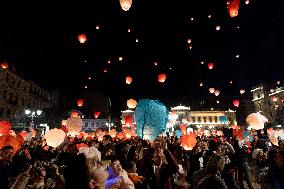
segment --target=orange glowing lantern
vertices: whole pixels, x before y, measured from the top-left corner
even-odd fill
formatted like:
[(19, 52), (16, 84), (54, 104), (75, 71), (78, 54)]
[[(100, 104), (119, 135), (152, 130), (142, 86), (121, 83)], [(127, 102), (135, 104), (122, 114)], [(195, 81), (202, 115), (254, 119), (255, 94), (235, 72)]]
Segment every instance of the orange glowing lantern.
[(240, 3), (240, 0), (231, 0), (227, 1), (227, 6), (229, 13), (231, 17), (235, 17), (238, 16), (238, 11)]
[(124, 131), (125, 137), (128, 139), (130, 139), (132, 135), (132, 131), (128, 129)]
[(1, 63), (1, 68), (3, 69), (7, 69), (9, 66), (10, 65), (6, 62), (2, 62), (4, 63)]
[(192, 150), (195, 146), (197, 142), (196, 137), (195, 139), (196, 135), (192, 133), (189, 134), (183, 135), (181, 138), (181, 146), (186, 150)]
[(166, 74), (162, 73), (163, 74), (159, 74), (158, 77), (158, 81), (161, 82), (165, 82), (166, 78), (167, 78)]
[(23, 140), (25, 140), (28, 134), (26, 131), (22, 131), (19, 133), (17, 133), (25, 139)]
[[(78, 112), (72, 112), (70, 116), (71, 117), (75, 117), (73, 118), (79, 117), (79, 116)], [(67, 121), (66, 119), (66, 123), (67, 125)], [(63, 122), (62, 121), (62, 123), (63, 123)]]
[(137, 106), (137, 101), (133, 99), (129, 99), (128, 101), (127, 99), (127, 104), (128, 108), (133, 109)]
[(120, 139), (121, 139), (125, 138), (124, 134), (121, 132), (120, 132), (115, 136)]
[(238, 100), (233, 100), (233, 105), (236, 107), (238, 107), (240, 103), (240, 101)]
[(244, 94), (245, 92), (244, 88), (243, 90), (242, 88), (240, 91), (240, 94)]
[(248, 5), (250, 1), (248, 0), (246, 0), (245, 3), (246, 4)]
[(214, 64), (212, 63), (208, 63), (208, 69), (211, 70), (214, 68)]
[(82, 107), (84, 103), (84, 100), (82, 99), (78, 99), (77, 101), (77, 105), (78, 107)]
[(97, 118), (99, 117), (100, 113), (101, 112), (96, 111), (98, 112), (94, 112), (94, 117)]
[(86, 42), (87, 38), (85, 34), (80, 34), (78, 37), (79, 42), (82, 44)]
[(132, 2), (132, 0), (120, 0), (120, 4), (121, 8), (125, 11), (127, 11), (131, 8)]
[(219, 90), (215, 90), (214, 92), (215, 96), (219, 96), (220, 92)]
[(11, 129), (11, 123), (8, 121), (0, 121), (0, 135), (4, 135), (9, 134), (9, 133)]
[(68, 135), (69, 134), (73, 137), (77, 135), (78, 135), (82, 128), (83, 124), (82, 119), (78, 117), (71, 117), (67, 119), (67, 123), (66, 127), (68, 131)]
[(115, 129), (111, 129), (109, 133), (109, 134), (113, 139), (116, 135), (116, 130)]
[(213, 88), (209, 88), (209, 91), (212, 95), (214, 93), (215, 89)]
[(127, 115), (126, 117), (125, 115), (125, 124), (128, 128), (129, 127), (132, 125), (132, 116), (131, 115)]
[(128, 76), (126, 78), (126, 84), (131, 84), (132, 82), (132, 77)]
[[(22, 144), (23, 140), (23, 139), (21, 136), (13, 136), (8, 134), (6, 135), (0, 136), (0, 149), (1, 149), (5, 146), (12, 146), (14, 150), (14, 153), (16, 153), (20, 148)], [(19, 140), (19, 137), (21, 137), (22, 139), (22, 140)]]
[(275, 103), (277, 101), (277, 97), (273, 96), (272, 99)]

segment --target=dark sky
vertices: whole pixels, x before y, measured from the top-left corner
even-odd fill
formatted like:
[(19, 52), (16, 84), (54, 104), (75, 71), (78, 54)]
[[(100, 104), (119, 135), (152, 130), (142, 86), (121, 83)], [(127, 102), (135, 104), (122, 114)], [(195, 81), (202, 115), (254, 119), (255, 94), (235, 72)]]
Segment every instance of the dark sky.
[[(46, 89), (66, 89), (74, 91), (74, 98), (81, 97), (85, 90), (83, 85), (88, 84), (88, 91), (97, 91), (111, 97), (115, 110), (126, 109), (126, 99), (133, 98), (138, 100), (142, 98), (150, 98), (159, 99), (169, 106), (185, 103), (193, 106), (204, 100), (210, 105), (218, 99), (208, 94), (208, 87), (215, 87), (221, 91), (219, 100), (228, 107), (232, 107), (232, 99), (239, 98), (239, 90), (243, 88), (249, 91), (250, 87), (262, 81), (267, 82), (283, 81), (284, 37), (284, 11), (279, 0), (275, 1), (251, 0), (248, 5), (242, 0), (239, 11), (239, 16), (231, 19), (226, 8), (226, 1), (220, 0), (178, 0), (174, 1), (156, 0), (134, 0), (130, 11), (124, 12), (121, 8), (118, 0), (100, 0), (82, 1), (11, 1), (0, 3), (0, 59), (6, 59), (16, 70)], [(156, 78), (159, 73), (166, 73), (168, 77), (165, 83), (158, 83)], [(83, 45), (78, 42), (77, 36), (82, 33), (86, 34), (88, 41)], [(128, 74), (133, 77), (133, 82), (130, 86), (125, 84), (125, 78)], [(207, 62), (213, 62), (215, 66), (213, 70), (207, 70)], [(192, 39), (193, 48), (189, 50), (187, 42), (188, 37)], [(222, 26), (220, 31), (214, 30), (217, 25)], [(117, 61), (119, 56), (125, 59), (121, 62)], [(158, 61), (158, 66), (154, 66), (153, 61)], [(103, 73), (104, 68), (108, 68), (108, 73)], [(204, 82), (204, 86), (200, 87), (199, 82)], [(135, 38), (139, 38), (139, 43), (135, 43)], [(234, 58), (236, 54), (240, 55), (239, 59)], [(107, 64), (107, 60), (111, 60), (111, 64)], [(131, 27), (131, 33), (126, 31)], [(228, 84), (231, 79), (234, 84)], [(208, 14), (213, 15), (209, 20)], [(202, 66), (201, 61), (206, 62)], [(96, 30), (98, 24), (100, 29)], [(88, 80), (89, 75), (92, 79)]]

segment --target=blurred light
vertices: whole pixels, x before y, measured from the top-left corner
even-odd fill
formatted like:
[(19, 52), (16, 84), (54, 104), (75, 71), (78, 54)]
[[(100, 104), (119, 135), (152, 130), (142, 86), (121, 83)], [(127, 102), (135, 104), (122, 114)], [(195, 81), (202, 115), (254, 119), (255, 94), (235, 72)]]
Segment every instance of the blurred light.
[(193, 19), (195, 18), (191, 17), (191, 21), (195, 20)]
[(220, 25), (216, 26), (216, 30), (218, 31), (222, 28), (219, 26)]
[(208, 18), (210, 19), (212, 17), (209, 13)]
[(188, 38), (187, 43), (191, 43), (192, 41), (193, 40), (189, 39)]
[(31, 113), (31, 111), (29, 110), (25, 110), (25, 114), (27, 115)]
[(239, 58), (241, 56), (238, 54), (237, 53), (236, 58)]
[(251, 1), (247, 0), (245, 2), (245, 4), (249, 4), (250, 2)]
[(39, 115), (43, 114), (42, 113), (42, 111), (41, 110), (37, 110), (36, 114)]
[(109, 60), (106, 62), (109, 64), (112, 62)]
[(123, 59), (123, 57), (119, 57), (119, 61), (122, 61)]
[(98, 26), (97, 24), (96, 29), (99, 30), (100, 28), (99, 24)]
[(128, 30), (129, 34), (131, 31), (131, 29), (129, 27)]
[(137, 44), (139, 41), (138, 39), (135, 40)]

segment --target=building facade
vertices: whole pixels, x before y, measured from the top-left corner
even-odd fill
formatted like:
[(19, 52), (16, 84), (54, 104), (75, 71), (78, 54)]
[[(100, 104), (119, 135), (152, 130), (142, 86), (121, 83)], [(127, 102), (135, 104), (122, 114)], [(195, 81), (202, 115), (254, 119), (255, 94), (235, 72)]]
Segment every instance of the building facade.
[(108, 129), (107, 125), (108, 121), (107, 119), (82, 119), (83, 123), (83, 125), (82, 130), (86, 132), (92, 132), (98, 129), (107, 130), (108, 130)]
[(29, 109), (34, 110), (47, 108), (51, 106), (53, 101), (51, 94), (34, 83), (30, 81), (26, 81), (7, 69), (0, 68), (0, 120), (5, 119), (9, 120), (13, 122), (16, 118), (24, 114), (24, 110)]
[(253, 97), (252, 101), (254, 105), (256, 112), (259, 112), (267, 118), (270, 123), (271, 123), (275, 122), (278, 110), (282, 109), (284, 106), (283, 101), (284, 103), (284, 87), (278, 86), (274, 86), (266, 84), (260, 84), (260, 85), (253, 87), (251, 91), (253, 95)]

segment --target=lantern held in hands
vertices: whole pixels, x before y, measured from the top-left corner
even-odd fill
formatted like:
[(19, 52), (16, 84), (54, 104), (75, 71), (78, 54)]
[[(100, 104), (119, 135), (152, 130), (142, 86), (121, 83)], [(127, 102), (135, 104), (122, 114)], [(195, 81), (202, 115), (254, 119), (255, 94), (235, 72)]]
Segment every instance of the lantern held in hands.
[(45, 133), (44, 137), (46, 140), (47, 145), (48, 145), (55, 148), (59, 146), (64, 140), (66, 136), (65, 132), (63, 130), (55, 128), (56, 129), (52, 129), (46, 132), (46, 135)]

